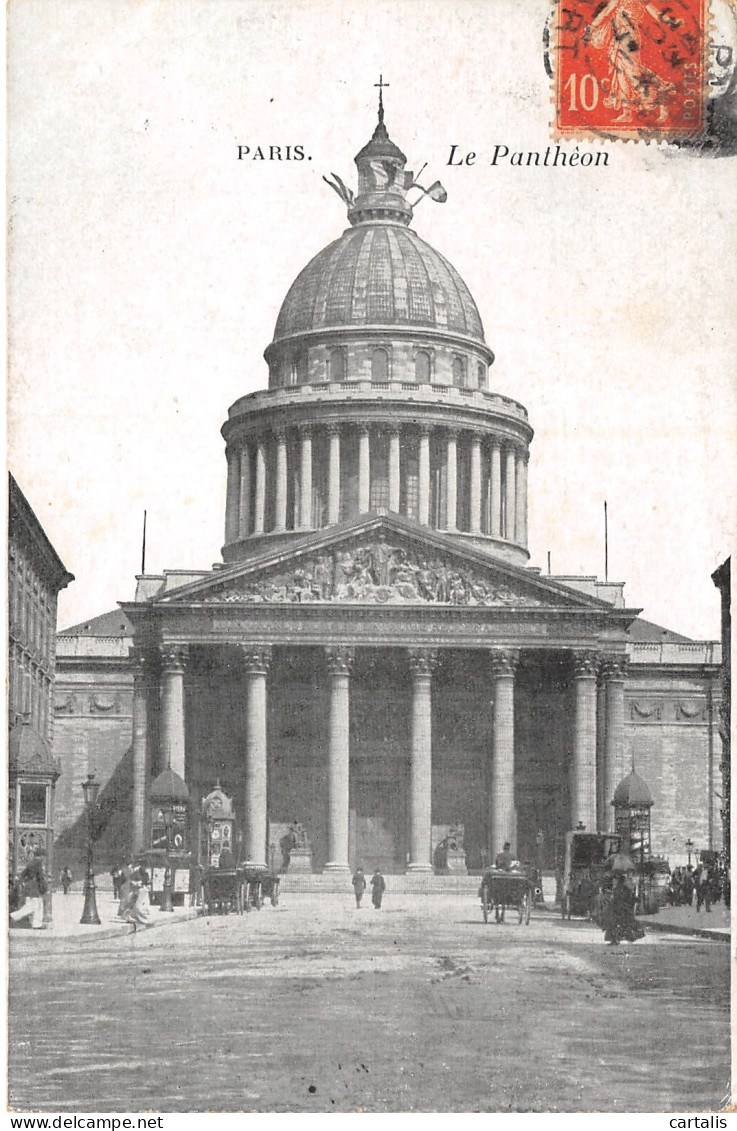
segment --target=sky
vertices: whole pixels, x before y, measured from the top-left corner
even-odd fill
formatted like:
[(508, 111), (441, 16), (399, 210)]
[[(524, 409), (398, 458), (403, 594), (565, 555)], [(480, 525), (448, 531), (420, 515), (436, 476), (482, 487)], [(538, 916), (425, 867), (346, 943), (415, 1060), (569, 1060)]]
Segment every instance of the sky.
[[(412, 227), (456, 266), (476, 299), (495, 358), (490, 388), (525, 403), (535, 430), (529, 471), (531, 564), (563, 575), (604, 573), (603, 503), (609, 502), (609, 580), (624, 581), (626, 602), (649, 619), (701, 640), (719, 634), (719, 596), (709, 576), (731, 551), (735, 536), (737, 213), (734, 158), (706, 159), (665, 144), (581, 141), (577, 152), (608, 153), (608, 165), (585, 167), (491, 165), (495, 145), (542, 154), (551, 142), (551, 88), (543, 63), (544, 0), (396, 0), (372, 3), (241, 0), (25, 0), (9, 8), (9, 465), (75, 581), (60, 597), (59, 627), (82, 622), (132, 598), (140, 565), (143, 510), (148, 512), (147, 569), (208, 568), (221, 557), (226, 467), (220, 429), (232, 401), (267, 384), (264, 356), (281, 302), (300, 268), (347, 226), (343, 205), (321, 179), (332, 171), (355, 186), (354, 156), (374, 131), (378, 75), (385, 77), (386, 126), (415, 171), (427, 161), (426, 180), (441, 179), (449, 195), (445, 205), (426, 200), (418, 207)], [(304, 146), (305, 161), (238, 160), (238, 146)], [(474, 165), (448, 165), (451, 146), (477, 155)]]

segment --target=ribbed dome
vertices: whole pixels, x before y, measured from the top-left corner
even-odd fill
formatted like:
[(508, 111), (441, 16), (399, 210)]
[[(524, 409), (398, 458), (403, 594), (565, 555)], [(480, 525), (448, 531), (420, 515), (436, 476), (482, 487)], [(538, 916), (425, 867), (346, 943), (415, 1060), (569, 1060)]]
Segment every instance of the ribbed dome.
[(277, 319), (274, 341), (307, 331), (356, 325), (418, 326), (463, 334), (484, 342), (484, 332), (478, 310), (468, 288), (452, 265), (412, 231), (397, 224), (362, 224), (343, 233), (341, 237), (320, 252), (301, 272), (287, 294)]
[(653, 800), (649, 788), (643, 779), (633, 771), (620, 782), (615, 791), (613, 801), (615, 807), (647, 808), (653, 806)]

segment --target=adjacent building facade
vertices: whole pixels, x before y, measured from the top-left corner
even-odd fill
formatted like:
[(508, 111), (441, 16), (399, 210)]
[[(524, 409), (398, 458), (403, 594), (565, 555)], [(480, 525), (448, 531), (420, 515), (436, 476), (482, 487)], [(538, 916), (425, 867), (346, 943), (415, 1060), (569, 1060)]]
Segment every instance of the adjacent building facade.
[[(268, 388), (236, 400), (223, 427), (228, 470), (223, 563), (206, 572), (173, 571), (139, 578), (135, 599), (114, 613), (61, 634), (57, 712), (58, 755), (79, 774), (91, 769), (127, 784), (112, 789), (110, 853), (139, 851), (148, 845), (148, 787), (168, 766), (187, 783), (191, 800), (191, 849), (197, 852), (200, 803), (218, 782), (234, 800), (243, 861), (265, 867), (291, 823), (304, 826), (314, 870), (345, 874), (358, 863), (392, 872), (431, 873), (450, 829), (462, 843), (466, 867), (475, 871), (509, 839), (520, 856), (553, 865), (557, 841), (569, 828), (610, 829), (614, 788), (634, 763), (653, 791), (653, 847), (678, 859), (689, 836), (705, 847), (720, 846), (714, 773), (721, 756), (715, 713), (719, 697), (719, 647), (687, 640), (640, 619), (617, 584), (586, 577), (550, 577), (529, 564), (527, 520), (528, 465), (533, 434), (525, 407), (492, 387), (493, 359), (475, 301), (454, 267), (411, 229), (413, 179), (402, 153), (388, 136), (380, 106), (378, 126), (357, 157), (358, 191), (339, 185), (350, 226), (303, 269), (286, 295), (267, 351)], [(72, 823), (79, 803), (71, 796), (64, 817)]]
[(74, 579), (64, 566), (15, 479), (9, 475), (8, 545), (8, 627), (9, 813), (9, 866), (12, 875), (21, 871), (37, 846), (44, 850), (49, 868), (53, 868), (54, 786), (60, 772), (52, 754), (55, 649), (58, 593)]

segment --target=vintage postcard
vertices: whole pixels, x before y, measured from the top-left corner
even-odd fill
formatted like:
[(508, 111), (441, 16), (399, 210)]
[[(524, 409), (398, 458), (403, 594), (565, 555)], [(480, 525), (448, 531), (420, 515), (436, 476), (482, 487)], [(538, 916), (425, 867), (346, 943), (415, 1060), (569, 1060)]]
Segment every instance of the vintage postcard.
[(730, 1092), (730, 882), (729, 588), (737, 483), (737, 9), (731, 0), (376, 0), (17, 0), (8, 7), (9, 201), (9, 754), (8, 1119), (52, 1118), (51, 1127), (177, 1127), (191, 1113), (548, 1113), (668, 1113), (672, 1126), (727, 1127)]

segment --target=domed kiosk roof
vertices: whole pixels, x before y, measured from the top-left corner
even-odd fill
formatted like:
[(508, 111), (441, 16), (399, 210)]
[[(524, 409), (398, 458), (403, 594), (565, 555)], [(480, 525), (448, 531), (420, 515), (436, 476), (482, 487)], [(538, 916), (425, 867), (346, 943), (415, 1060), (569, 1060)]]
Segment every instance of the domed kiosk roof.
[(470, 291), (453, 266), (412, 231), (396, 223), (371, 222), (354, 226), (314, 257), (293, 283), (283, 303), (276, 324), (274, 341), (307, 331), (354, 325), (407, 325), (445, 330), (484, 340), (483, 325)]
[(615, 791), (613, 801), (615, 807), (645, 808), (653, 806), (653, 800), (649, 788), (644, 780), (633, 771), (621, 781)]

